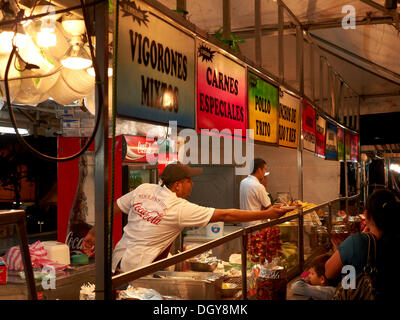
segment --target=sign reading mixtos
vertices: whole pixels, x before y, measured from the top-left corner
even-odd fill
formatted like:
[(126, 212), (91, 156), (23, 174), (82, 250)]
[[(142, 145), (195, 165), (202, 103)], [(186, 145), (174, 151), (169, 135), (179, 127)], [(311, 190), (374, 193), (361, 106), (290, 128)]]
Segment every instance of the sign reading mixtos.
[(316, 118), (316, 152), (315, 150), (316, 155), (325, 158), (325, 143), (326, 125), (326, 121), (321, 115), (317, 115)]
[(298, 138), (299, 113), (300, 101), (299, 99), (283, 91), (280, 91), (279, 106), (279, 145), (291, 148), (297, 148)]
[(195, 90), (194, 86), (195, 58), (195, 39), (157, 16), (153, 9), (141, 1), (124, 0), (119, 3), (118, 48), (117, 70), (116, 74), (117, 78), (117, 115), (132, 117), (153, 122), (166, 123), (173, 120), (177, 121), (178, 126), (194, 128), (195, 124), (194, 99)]
[(227, 129), (233, 134), (235, 129), (240, 129), (241, 133), (236, 136), (246, 137), (247, 120), (246, 69), (241, 65), (237, 63), (220, 53), (216, 47), (202, 41), (198, 41), (197, 52), (197, 128), (199, 133), (203, 129), (216, 129), (221, 132), (222, 130)]
[(248, 98), (249, 120), (249, 129), (254, 129), (254, 140), (262, 141), (270, 143), (278, 143), (278, 96), (279, 92), (278, 87), (270, 84), (254, 74), (249, 72), (248, 75)]
[(326, 144), (325, 153), (326, 159), (331, 160), (338, 160), (338, 151), (337, 134), (337, 130), (338, 132), (337, 126), (328, 121), (327, 120), (326, 133)]
[(314, 108), (305, 100), (303, 100), (303, 138), (304, 136), (303, 143), (303, 148), (313, 152), (315, 152), (315, 142), (316, 136), (315, 138), (316, 130), (316, 113)]

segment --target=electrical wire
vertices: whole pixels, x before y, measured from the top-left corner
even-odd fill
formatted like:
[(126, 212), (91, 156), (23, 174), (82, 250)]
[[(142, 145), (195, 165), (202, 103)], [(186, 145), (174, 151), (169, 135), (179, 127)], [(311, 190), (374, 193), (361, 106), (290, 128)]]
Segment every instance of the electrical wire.
[(98, 91), (98, 105), (99, 107), (96, 114), (97, 116), (94, 129), (90, 137), (80, 151), (68, 157), (53, 157), (42, 153), (34, 148), (19, 134), (13, 109), (11, 102), (8, 81), (8, 75), (11, 63), (12, 60), (17, 50), (17, 48), (14, 44), (7, 63), (4, 82), (6, 94), (6, 98), (11, 122), (17, 136), (17, 138), (21, 143), (21, 144), (35, 155), (45, 160), (56, 162), (66, 162), (75, 159), (87, 151), (87, 150), (93, 141), (97, 132), (100, 122), (101, 115), (104, 104), (102, 84), (99, 77), (99, 72), (97, 62), (94, 53), (91, 38), (89, 35), (92, 34), (86, 11), (86, 6), (83, 0), (80, 0), (81, 4), (81, 7), (85, 24), (90, 51), (92, 61), (95, 73), (96, 84)]

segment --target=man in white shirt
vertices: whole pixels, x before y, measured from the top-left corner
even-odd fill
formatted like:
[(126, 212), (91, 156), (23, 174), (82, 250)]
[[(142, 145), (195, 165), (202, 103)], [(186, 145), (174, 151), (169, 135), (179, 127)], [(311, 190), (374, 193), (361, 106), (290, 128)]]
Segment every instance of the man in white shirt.
[[(265, 210), (271, 206), (271, 202), (265, 187), (261, 182), (265, 182), (266, 185), (266, 177), (269, 173), (266, 167), (266, 161), (260, 158), (254, 158), (252, 166), (252, 173), (247, 177), (241, 181), (240, 186), (240, 209), (245, 210)], [(243, 227), (253, 226), (262, 222), (266, 222), (266, 220), (260, 220), (256, 221), (248, 222), (241, 223)]]
[[(179, 162), (167, 166), (161, 175), (162, 185), (145, 183), (118, 199), (114, 206), (115, 213), (123, 212), (128, 214), (128, 222), (124, 229), (124, 234), (114, 249), (112, 260), (112, 271), (118, 270), (124, 272), (147, 265), (155, 261), (167, 257), (171, 245), (175, 239), (182, 231), (184, 227), (205, 227), (208, 223), (217, 221), (236, 222), (248, 221), (268, 218), (272, 219), (282, 217), (288, 210), (280, 209), (277, 205), (266, 210), (246, 211), (235, 209), (217, 209), (196, 205), (184, 199), (190, 196), (193, 185), (192, 178), (201, 174), (202, 168), (192, 168)], [(94, 250), (94, 227), (83, 241), (83, 250)]]

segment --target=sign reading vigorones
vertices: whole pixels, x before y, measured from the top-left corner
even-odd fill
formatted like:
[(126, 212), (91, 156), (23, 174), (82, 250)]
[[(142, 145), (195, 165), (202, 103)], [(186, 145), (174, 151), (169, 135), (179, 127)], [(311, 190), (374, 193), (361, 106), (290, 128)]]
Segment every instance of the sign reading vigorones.
[(304, 99), (303, 102), (303, 148), (313, 152), (315, 152), (316, 119), (316, 113), (314, 108)]
[(280, 91), (279, 106), (279, 145), (286, 147), (293, 148), (297, 148), (298, 140), (299, 109), (300, 105), (300, 100), (282, 90)]
[(194, 128), (195, 124), (194, 96), (195, 92), (194, 64), (195, 58), (195, 39), (162, 19), (154, 10), (142, 1), (123, 0), (119, 2), (118, 47), (116, 94), (118, 115), (131, 117), (151, 122), (166, 123), (170, 121), (178, 121), (178, 126)]
[(338, 160), (340, 161), (344, 161), (345, 157), (345, 153), (344, 136), (344, 131), (342, 128), (338, 127), (337, 130), (337, 136), (338, 154)]
[(331, 160), (338, 160), (338, 151), (337, 134), (337, 130), (338, 132), (337, 126), (328, 121), (327, 120), (326, 139), (326, 147), (325, 149), (326, 159)]
[(197, 48), (197, 118), (197, 130), (200, 134), (202, 128), (209, 130), (216, 129), (220, 131), (228, 128), (233, 135), (235, 129), (240, 129), (241, 133), (240, 137), (246, 137), (247, 121), (246, 70), (244, 67), (220, 53), (217, 48), (205, 42), (199, 41)]
[(278, 143), (278, 96), (279, 92), (277, 87), (268, 83), (253, 73), (248, 72), (248, 98), (249, 120), (249, 129), (254, 129), (254, 140), (256, 140), (271, 143)]

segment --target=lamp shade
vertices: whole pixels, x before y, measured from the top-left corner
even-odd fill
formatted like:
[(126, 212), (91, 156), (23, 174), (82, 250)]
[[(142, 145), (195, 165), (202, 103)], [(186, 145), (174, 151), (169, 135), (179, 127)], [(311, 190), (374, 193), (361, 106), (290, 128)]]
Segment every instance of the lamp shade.
[(76, 70), (89, 68), (92, 64), (92, 61), (88, 54), (85, 50), (81, 45), (73, 45), (67, 52), (65, 56), (66, 57), (61, 60), (62, 65), (67, 68)]

